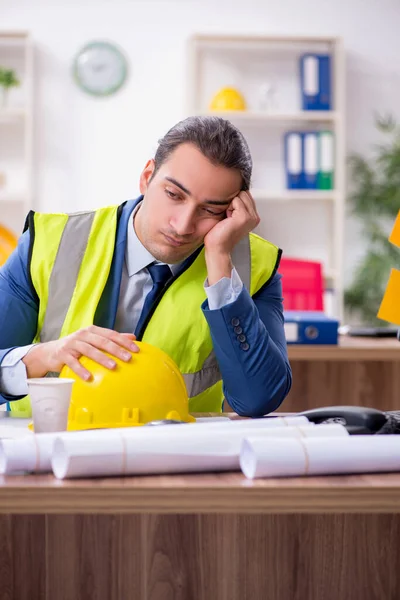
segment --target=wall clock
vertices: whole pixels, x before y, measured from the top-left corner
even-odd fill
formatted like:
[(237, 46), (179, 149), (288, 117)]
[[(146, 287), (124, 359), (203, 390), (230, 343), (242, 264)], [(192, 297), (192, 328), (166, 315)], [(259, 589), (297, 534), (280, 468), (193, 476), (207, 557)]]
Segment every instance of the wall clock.
[(84, 46), (75, 57), (73, 67), (74, 79), (82, 90), (94, 96), (108, 96), (114, 93), (120, 89), (126, 80), (128, 68), (126, 59), (119, 49), (114, 45), (108, 42), (100, 41), (94, 41)]

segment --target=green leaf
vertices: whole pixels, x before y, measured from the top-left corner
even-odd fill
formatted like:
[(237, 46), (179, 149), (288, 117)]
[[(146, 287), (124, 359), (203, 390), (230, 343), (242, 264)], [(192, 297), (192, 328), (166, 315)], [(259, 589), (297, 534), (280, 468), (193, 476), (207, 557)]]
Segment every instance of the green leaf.
[(0, 85), (5, 88), (15, 87), (20, 85), (20, 81), (18, 80), (14, 71), (9, 69), (0, 68)]
[(368, 324), (378, 323), (384, 325), (376, 316), (386, 288), (390, 270), (400, 264), (400, 250), (387, 241), (400, 207), (400, 129), (392, 115), (375, 115), (376, 127), (385, 137), (385, 142), (375, 146), (375, 155), (368, 160), (360, 154), (353, 154), (348, 158), (350, 191), (348, 198), (348, 202), (353, 214), (361, 221), (363, 234), (367, 242), (365, 255), (356, 268), (352, 284), (345, 292), (345, 304), (349, 311), (358, 315)]

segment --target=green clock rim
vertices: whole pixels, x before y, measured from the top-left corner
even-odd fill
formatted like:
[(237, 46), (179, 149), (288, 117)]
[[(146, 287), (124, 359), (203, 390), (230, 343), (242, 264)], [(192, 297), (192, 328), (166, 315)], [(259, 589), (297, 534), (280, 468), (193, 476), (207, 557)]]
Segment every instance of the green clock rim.
[[(98, 40), (100, 41), (93, 41), (87, 44), (80, 49), (75, 56), (73, 66), (73, 73), (74, 79), (80, 89), (89, 94), (96, 97), (104, 97), (112, 95), (124, 85), (128, 74), (128, 68), (127, 61), (123, 53), (119, 50), (117, 46), (109, 42)], [(104, 92), (96, 92), (85, 86), (79, 78), (77, 64), (79, 56), (86, 51), (96, 47), (107, 48), (117, 55), (121, 62), (122, 68), (122, 76), (120, 82)]]

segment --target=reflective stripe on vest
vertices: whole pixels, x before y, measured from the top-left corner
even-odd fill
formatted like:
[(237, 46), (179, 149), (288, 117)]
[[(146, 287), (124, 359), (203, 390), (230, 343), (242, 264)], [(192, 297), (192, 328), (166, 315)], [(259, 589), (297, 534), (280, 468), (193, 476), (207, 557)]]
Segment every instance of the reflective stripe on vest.
[[(34, 215), (35, 231), (31, 264), (31, 277), (40, 301), (37, 340), (48, 341), (62, 337), (93, 323), (96, 310), (108, 278), (115, 246), (117, 205), (88, 213), (69, 215)], [(201, 305), (206, 298), (204, 287), (207, 271), (203, 249), (186, 271), (180, 274), (167, 289), (156, 308), (144, 332), (142, 339), (163, 349), (176, 363), (184, 377), (190, 400), (190, 411), (195, 412), (220, 412), (223, 402), (221, 375), (214, 352), (208, 324), (201, 310)], [(272, 278), (279, 262), (280, 252), (278, 248), (255, 234), (250, 234), (236, 246), (232, 255), (232, 261), (249, 293), (253, 295)], [(27, 405), (25, 399), (11, 403), (11, 409), (26, 411)]]
[[(114, 252), (117, 218), (117, 205), (85, 213), (78, 213), (71, 215), (46, 215), (34, 214), (34, 241), (31, 265), (31, 279), (40, 300), (37, 337), (35, 341), (45, 342), (57, 339), (93, 323), (94, 316), (108, 277)], [(101, 278), (93, 264), (93, 255), (101, 269)]]
[[(66, 222), (60, 242), (56, 260), (49, 279), (48, 295), (51, 300), (48, 304), (40, 334), (40, 341), (45, 342), (60, 338), (63, 325), (68, 312), (75, 286), (86, 248), (95, 214), (91, 212), (84, 215), (71, 215)], [(71, 243), (74, 239), (77, 243)]]

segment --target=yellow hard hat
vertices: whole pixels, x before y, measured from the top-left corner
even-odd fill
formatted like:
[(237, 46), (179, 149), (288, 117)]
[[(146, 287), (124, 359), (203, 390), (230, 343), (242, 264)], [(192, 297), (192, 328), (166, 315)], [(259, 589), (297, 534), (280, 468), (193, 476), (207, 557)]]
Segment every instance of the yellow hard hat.
[(144, 342), (135, 342), (140, 349), (140, 353), (132, 353), (132, 359), (127, 363), (112, 356), (118, 366), (111, 371), (86, 357), (80, 357), (80, 363), (92, 373), (92, 378), (88, 381), (81, 380), (67, 365), (63, 367), (59, 377), (74, 379), (68, 421), (68, 430), (79, 430), (101, 428), (138, 426), (154, 420), (171, 419), (189, 422), (196, 421), (188, 413), (188, 396), (183, 377), (174, 361), (161, 349)]
[(246, 110), (246, 104), (245, 100), (243, 96), (238, 90), (228, 87), (223, 88), (215, 95), (210, 104), (210, 110), (219, 111)]
[(8, 229), (4, 226), (0, 224), (0, 266), (6, 262), (9, 256), (17, 246), (18, 241), (16, 236)]

